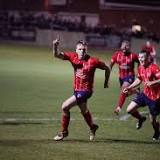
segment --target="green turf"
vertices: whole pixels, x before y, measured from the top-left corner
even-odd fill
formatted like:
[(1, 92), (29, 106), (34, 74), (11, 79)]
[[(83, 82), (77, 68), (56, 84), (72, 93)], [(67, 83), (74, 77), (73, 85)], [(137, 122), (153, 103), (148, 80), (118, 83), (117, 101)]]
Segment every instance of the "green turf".
[[(89, 142), (88, 138), (88, 128), (84, 122), (82, 117), (77, 107), (73, 108), (71, 112), (71, 118), (74, 119), (70, 124), (70, 134), (68, 138), (62, 142), (54, 142), (52, 139), (55, 134), (59, 131), (60, 127), (61, 110), (60, 106), (65, 99), (72, 95), (72, 82), (73, 70), (70, 64), (52, 57), (52, 50), (48, 48), (26, 46), (10, 45), (1, 44), (0, 47), (0, 160), (70, 160), (83, 160), (81, 159), (91, 160), (159, 160), (160, 154), (160, 143), (154, 143), (151, 139), (153, 132), (148, 119), (140, 131), (135, 130), (136, 121), (132, 118), (130, 118), (126, 121), (120, 121), (118, 117), (113, 114), (113, 110), (118, 98), (119, 88), (117, 77), (117, 68), (115, 67), (111, 75), (110, 88), (108, 89), (103, 89), (104, 72), (100, 70), (96, 70), (95, 85), (95, 91), (92, 97), (89, 101), (89, 106), (95, 118), (95, 121), (99, 124), (100, 128), (97, 133), (97, 139), (93, 142)], [(110, 52), (91, 50), (91, 54), (98, 57), (103, 60), (109, 61), (111, 56)], [(120, 116), (125, 114), (126, 105), (129, 103), (129, 99), (128, 99)], [(147, 111), (147, 109), (142, 110)]]

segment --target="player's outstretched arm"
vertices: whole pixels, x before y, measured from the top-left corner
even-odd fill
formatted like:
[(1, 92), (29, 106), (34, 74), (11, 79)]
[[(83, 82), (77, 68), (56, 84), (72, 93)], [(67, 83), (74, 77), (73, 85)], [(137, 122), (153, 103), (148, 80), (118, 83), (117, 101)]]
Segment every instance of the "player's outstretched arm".
[(141, 80), (138, 78), (136, 78), (134, 82), (129, 86), (125, 88), (124, 88), (123, 92), (126, 93), (130, 92), (128, 91), (131, 90), (133, 88), (134, 88), (140, 85), (141, 84)]
[(144, 82), (146, 83), (145, 84), (149, 87), (151, 87), (153, 85), (160, 84), (160, 79), (157, 80)]
[(60, 39), (58, 38), (54, 40), (53, 41), (53, 56), (57, 58), (64, 59), (64, 53), (63, 52), (59, 52), (59, 45)]

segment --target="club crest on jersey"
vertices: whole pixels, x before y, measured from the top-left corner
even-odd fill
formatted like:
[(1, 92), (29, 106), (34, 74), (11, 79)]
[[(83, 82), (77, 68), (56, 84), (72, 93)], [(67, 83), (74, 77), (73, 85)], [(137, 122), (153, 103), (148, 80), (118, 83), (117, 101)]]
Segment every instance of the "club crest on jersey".
[(81, 94), (77, 94), (77, 98), (81, 98), (82, 97)]

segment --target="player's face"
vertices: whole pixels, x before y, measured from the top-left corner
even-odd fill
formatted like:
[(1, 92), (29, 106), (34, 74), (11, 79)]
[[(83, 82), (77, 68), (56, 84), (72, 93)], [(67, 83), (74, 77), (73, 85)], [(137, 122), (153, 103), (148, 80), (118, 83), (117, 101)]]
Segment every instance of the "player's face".
[(138, 58), (140, 63), (142, 66), (146, 66), (148, 63), (148, 59), (146, 53), (139, 53), (139, 54)]
[(129, 52), (130, 50), (130, 44), (125, 42), (123, 42), (121, 46), (121, 50), (125, 53), (125, 52)]
[(78, 55), (79, 60), (80, 59), (84, 59), (84, 58), (87, 53), (87, 46), (82, 44), (77, 44), (76, 48), (76, 52)]

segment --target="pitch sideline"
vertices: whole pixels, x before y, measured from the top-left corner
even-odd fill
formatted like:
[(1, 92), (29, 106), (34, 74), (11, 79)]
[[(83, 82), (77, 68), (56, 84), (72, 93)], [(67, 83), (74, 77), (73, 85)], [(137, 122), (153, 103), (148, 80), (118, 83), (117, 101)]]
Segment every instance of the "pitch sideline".
[[(31, 122), (35, 123), (46, 122), (55, 121), (59, 121), (62, 119), (56, 118), (0, 118), (0, 124), (11, 123), (31, 123)], [(123, 114), (125, 115), (119, 116), (116, 118), (102, 118), (94, 117), (94, 120), (101, 121), (116, 121), (114, 120), (126, 121), (132, 116), (128, 114)], [(71, 118), (71, 121), (81, 121), (84, 119), (80, 118), (82, 119), (78, 118), (80, 119)], [(141, 114), (148, 114), (148, 112), (141, 112)]]

